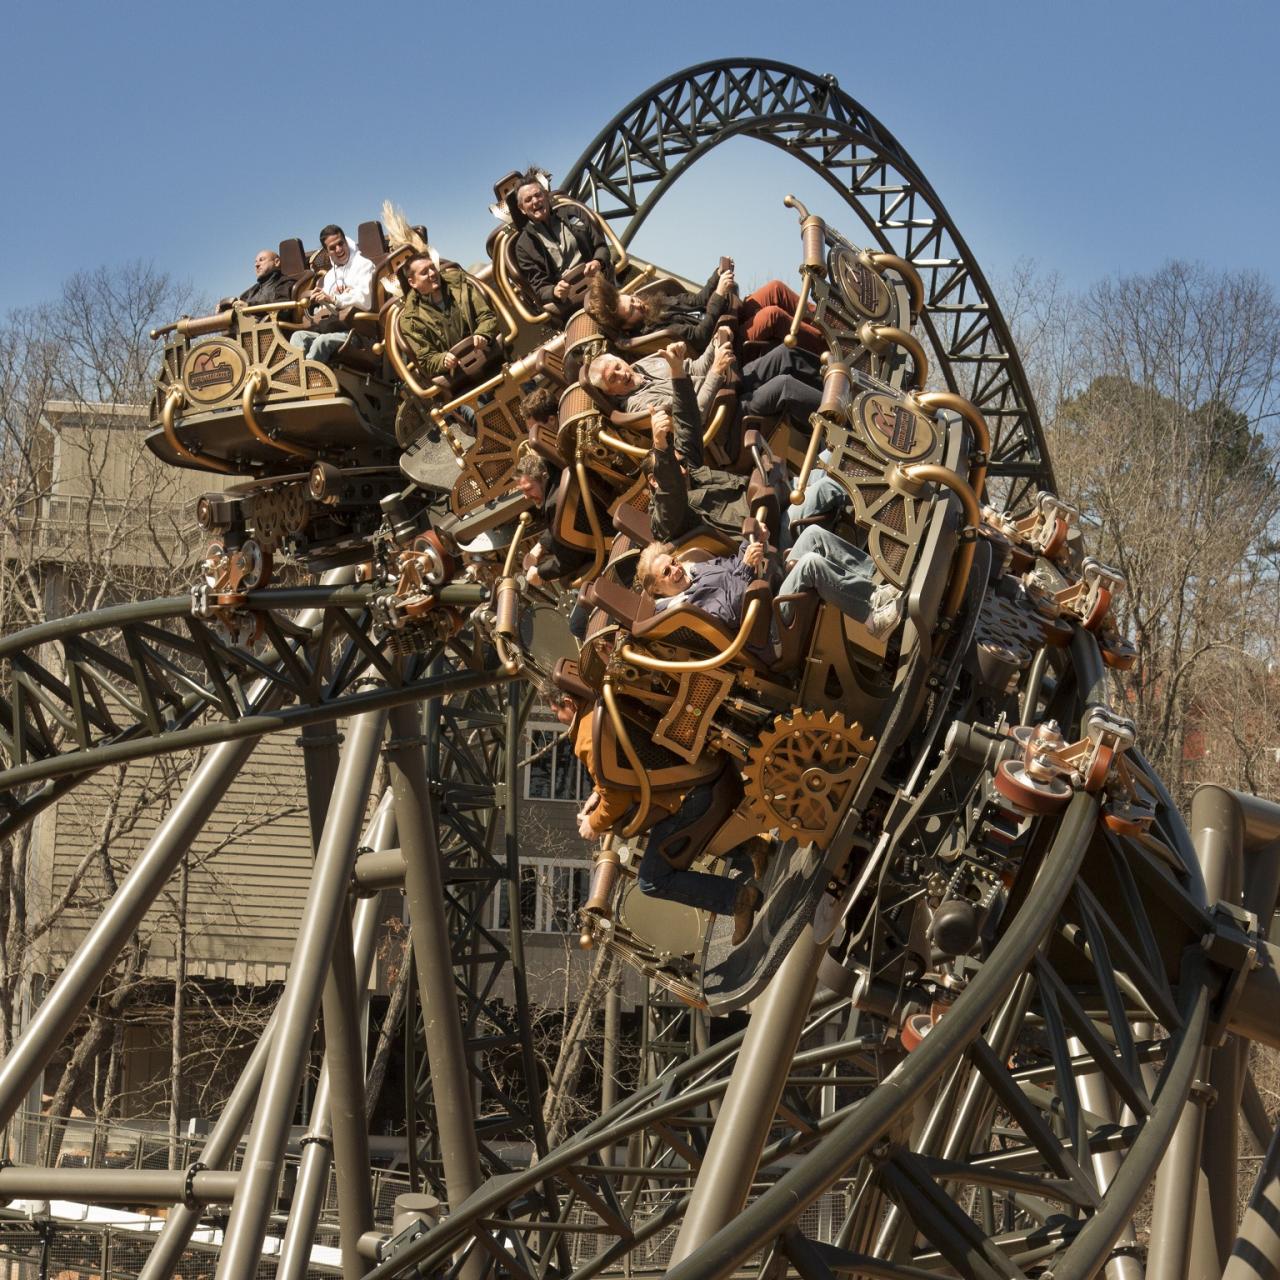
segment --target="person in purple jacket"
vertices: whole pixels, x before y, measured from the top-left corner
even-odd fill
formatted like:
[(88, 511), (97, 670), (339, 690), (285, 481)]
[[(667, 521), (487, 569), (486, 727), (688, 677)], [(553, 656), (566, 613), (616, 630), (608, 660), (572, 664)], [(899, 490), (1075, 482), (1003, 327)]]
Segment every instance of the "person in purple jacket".
[[(895, 628), (902, 615), (902, 593), (886, 583), (876, 588), (873, 562), (867, 554), (821, 526), (809, 526), (800, 535), (788, 552), (787, 573), (777, 594), (783, 598), (778, 608), (785, 623), (791, 620), (792, 603), (784, 598), (813, 591), (825, 602), (866, 623), (872, 635), (883, 638)], [(653, 598), (658, 611), (676, 604), (689, 604), (716, 618), (734, 633), (741, 624), (744, 596), (764, 561), (765, 547), (759, 543), (745, 541), (737, 554), (688, 563), (677, 560), (671, 543), (651, 543), (641, 552), (636, 573), (643, 589)], [(757, 653), (767, 661), (772, 655)]]

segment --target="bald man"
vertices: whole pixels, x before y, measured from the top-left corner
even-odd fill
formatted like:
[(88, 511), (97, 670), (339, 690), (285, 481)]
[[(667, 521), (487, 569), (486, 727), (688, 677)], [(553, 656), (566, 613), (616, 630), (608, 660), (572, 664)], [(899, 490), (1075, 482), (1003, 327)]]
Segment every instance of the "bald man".
[(280, 256), (270, 249), (261, 249), (256, 255), (254, 265), (256, 283), (241, 294), (240, 299), (249, 305), (287, 301), (293, 298), (294, 281), (282, 273)]

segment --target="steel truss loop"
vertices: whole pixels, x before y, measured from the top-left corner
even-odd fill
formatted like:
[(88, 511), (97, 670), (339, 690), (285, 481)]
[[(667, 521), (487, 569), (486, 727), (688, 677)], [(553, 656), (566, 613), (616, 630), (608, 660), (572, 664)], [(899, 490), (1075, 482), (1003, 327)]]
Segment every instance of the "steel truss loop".
[(1054, 479), (1033, 397), (1007, 326), (986, 279), (940, 199), (907, 152), (881, 122), (839, 87), (835, 77), (768, 60), (736, 59), (699, 64), (671, 76), (639, 95), (607, 124), (569, 170), (562, 185), (570, 195), (593, 206), (608, 223), (618, 224), (620, 241), (628, 245), (665, 192), (699, 159), (731, 137), (755, 138), (787, 152), (823, 178), (858, 216), (878, 247), (914, 265), (925, 285), (925, 310), (920, 320), (947, 388), (971, 400), (991, 426), (992, 440), (990, 475), (1008, 508), (1018, 510), (1035, 489), (1054, 489)]

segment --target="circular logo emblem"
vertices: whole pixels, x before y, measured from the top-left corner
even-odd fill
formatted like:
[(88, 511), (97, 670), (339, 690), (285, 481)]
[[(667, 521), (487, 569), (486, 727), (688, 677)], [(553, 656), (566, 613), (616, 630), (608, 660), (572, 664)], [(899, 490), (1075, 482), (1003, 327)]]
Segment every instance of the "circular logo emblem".
[(933, 452), (937, 442), (936, 428), (927, 418), (886, 394), (868, 393), (861, 396), (854, 408), (853, 415), (872, 447), (883, 456), (903, 462), (919, 461)]
[(189, 351), (183, 367), (183, 378), (189, 402), (206, 405), (218, 402), (233, 394), (243, 381), (247, 368), (246, 356), (238, 345), (226, 340), (198, 344)]
[(842, 246), (832, 253), (829, 268), (831, 280), (840, 291), (854, 313), (871, 320), (884, 319), (890, 312), (892, 299), (888, 286), (878, 273), (860, 261), (856, 255)]

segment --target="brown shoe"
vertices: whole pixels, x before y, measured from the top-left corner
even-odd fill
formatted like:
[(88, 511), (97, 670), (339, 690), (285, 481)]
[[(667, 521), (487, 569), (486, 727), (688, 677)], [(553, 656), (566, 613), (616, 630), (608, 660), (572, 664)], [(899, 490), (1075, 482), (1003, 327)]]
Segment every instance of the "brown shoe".
[(763, 880), (766, 872), (773, 843), (768, 838), (761, 836), (756, 836), (748, 840), (742, 848), (742, 852), (750, 858), (752, 866), (752, 879), (759, 881)]
[(745, 884), (739, 891), (735, 901), (733, 914), (734, 928), (730, 944), (736, 946), (742, 943), (749, 934), (756, 913), (763, 899), (763, 893), (753, 885)]

